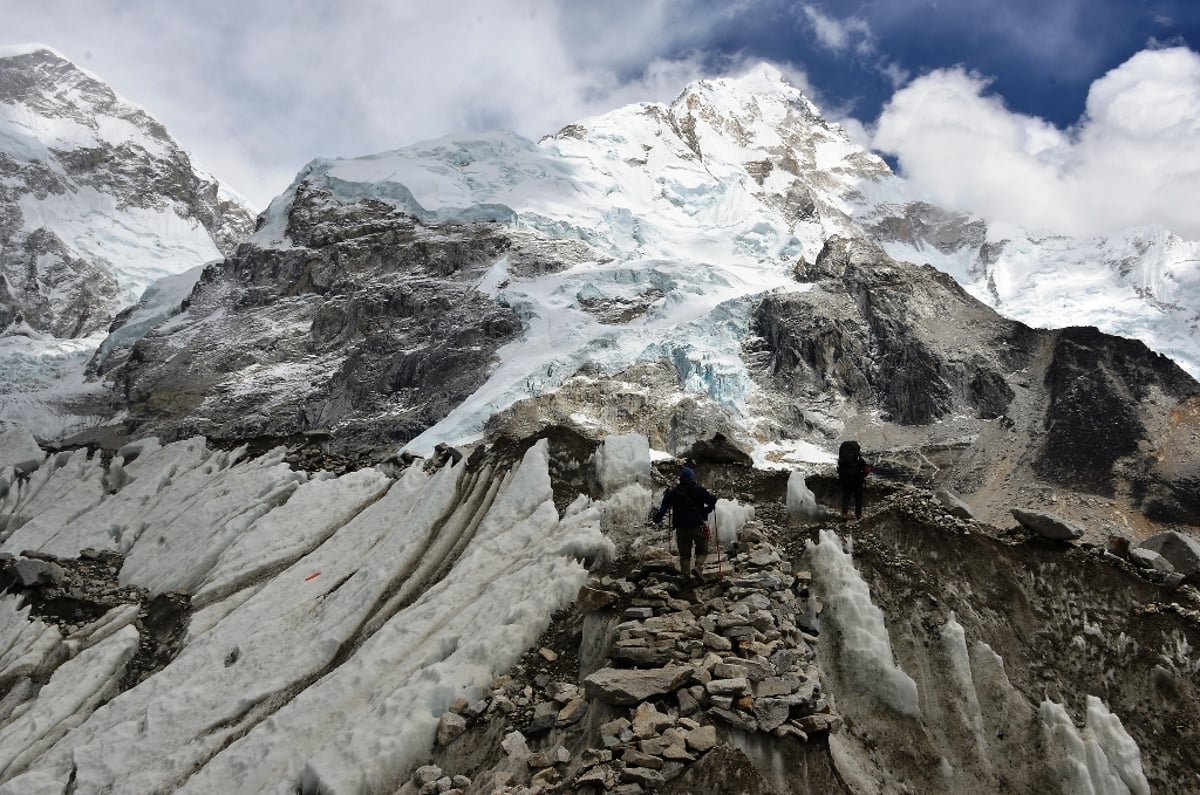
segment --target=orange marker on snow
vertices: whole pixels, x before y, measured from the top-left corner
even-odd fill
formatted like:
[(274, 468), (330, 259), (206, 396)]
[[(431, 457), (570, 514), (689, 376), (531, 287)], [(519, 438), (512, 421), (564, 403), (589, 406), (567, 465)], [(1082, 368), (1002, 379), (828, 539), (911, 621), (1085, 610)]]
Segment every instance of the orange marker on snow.
[(317, 577), (320, 576), (321, 572), (317, 571), (305, 578), (305, 582), (311, 581)]

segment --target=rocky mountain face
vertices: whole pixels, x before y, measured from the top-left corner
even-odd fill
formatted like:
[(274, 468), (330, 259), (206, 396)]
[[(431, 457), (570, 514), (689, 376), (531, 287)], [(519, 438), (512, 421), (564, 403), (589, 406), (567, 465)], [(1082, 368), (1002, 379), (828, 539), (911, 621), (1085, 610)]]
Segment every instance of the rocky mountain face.
[(128, 362), (114, 374), (124, 405), (146, 422), (145, 431), (171, 438), (197, 433), (229, 441), (260, 436), (281, 438), (338, 427), (338, 448), (390, 451), (431, 425), (481, 385), (499, 347), (517, 337), (521, 325), (512, 310), (476, 290), (474, 285), (497, 258), (513, 251), (513, 237), (495, 223), (426, 226), (378, 201), (345, 208), (320, 189), (302, 188), (289, 209), (287, 230), (294, 247), (282, 252), (244, 245), (236, 255), (206, 269), (181, 316), (172, 321), (169, 333), (152, 333), (136, 345)]
[(0, 49), (0, 330), (64, 338), (86, 336), (106, 329), (118, 312), (133, 301), (151, 281), (232, 252), (254, 225), (251, 212), (211, 177), (198, 171), (158, 121), (118, 97), (109, 86), (45, 47)]
[[(1005, 315), (1036, 327), (1095, 326), (1107, 333), (1138, 339), (1159, 353), (1170, 355), (1194, 377), (1200, 376), (1200, 361), (1197, 357), (1198, 301), (1200, 297), (1200, 243), (1183, 240), (1166, 229), (1146, 227), (1086, 240), (994, 223), (918, 201), (893, 197), (883, 201), (865, 203), (855, 212), (871, 238), (897, 259), (930, 264), (954, 276), (974, 296)], [(891, 186), (881, 192), (903, 192), (902, 186)]]
[(938, 448), (936, 467), (910, 470), (914, 452), (895, 450), (894, 461), (907, 475), (983, 496), (999, 489), (1009, 501), (1038, 482), (1108, 499), (1158, 521), (1199, 524), (1195, 469), (1199, 454), (1195, 413), (1200, 401), (1200, 385), (1172, 361), (1137, 342), (1105, 335), (1093, 328), (1036, 330), (997, 315), (936, 269), (898, 263), (867, 242), (833, 238), (812, 264), (797, 268), (797, 278), (812, 287), (804, 292), (771, 294), (757, 308), (748, 353), (778, 404), (790, 401), (796, 416), (787, 433), (798, 434), (828, 425), (830, 415), (873, 414), (883, 421), (874, 428), (857, 418), (848, 419), (874, 447), (886, 437), (908, 440), (916, 448)]

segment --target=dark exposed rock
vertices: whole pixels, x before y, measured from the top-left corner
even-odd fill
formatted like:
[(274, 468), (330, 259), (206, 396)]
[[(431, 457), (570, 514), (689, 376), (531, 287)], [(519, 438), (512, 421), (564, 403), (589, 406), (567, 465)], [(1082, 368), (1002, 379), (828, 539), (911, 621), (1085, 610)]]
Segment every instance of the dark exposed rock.
[(684, 460), (710, 463), (742, 465), (747, 466), (752, 464), (751, 456), (734, 441), (721, 433), (716, 433), (708, 440), (699, 440), (686, 450), (681, 456)]
[[(302, 186), (291, 208), (289, 234), (310, 247), (279, 251), (243, 246), (236, 256), (206, 270), (192, 296), (184, 318), (174, 324), (192, 339), (181, 351), (172, 336), (152, 334), (140, 341), (115, 378), (144, 429), (171, 438), (201, 432), (216, 439), (266, 435), (282, 437), (313, 430), (338, 428), (330, 443), (342, 447), (394, 448), (436, 422), (481, 384), (493, 360), (495, 350), (518, 334), (521, 326), (513, 311), (474, 289), (474, 280), (509, 244), (493, 223), (429, 228), (375, 200), (342, 206), (321, 189)], [(222, 396), (200, 426), (190, 416), (211, 395)], [(255, 378), (250, 374), (291, 367), (303, 361), (299, 376)], [(207, 321), (213, 311), (225, 315), (219, 325)], [(221, 344), (225, 339), (239, 339), (237, 347)]]
[[(1014, 395), (1004, 375), (1008, 365), (995, 351), (1008, 347), (1006, 339), (1024, 337), (1017, 324), (1003, 320), (966, 294), (953, 280), (929, 267), (919, 268), (891, 261), (882, 251), (863, 241), (836, 237), (829, 240), (815, 262), (800, 274), (801, 279), (817, 282), (810, 291), (767, 296), (753, 318), (753, 330), (763, 342), (750, 355), (768, 353), (768, 374), (786, 393), (798, 395), (835, 391), (864, 409), (878, 404), (899, 424), (927, 424), (958, 408), (968, 408), (984, 420), (1002, 415)], [(959, 318), (952, 329), (943, 323), (946, 317)]]
[[(78, 256), (57, 236), (44, 227), (25, 235), (18, 245), (0, 243), (0, 330), (14, 323), (23, 322), (33, 329), (61, 338), (84, 336), (106, 329), (117, 306), (119, 291), (115, 277), (102, 266)], [(0, 203), (6, 192), (16, 195), (16, 189), (0, 187)]]
[(111, 551), (84, 549), (77, 558), (60, 558), (43, 553), (30, 553), (30, 559), (6, 562), (0, 561), (0, 582), (9, 574), (9, 569), (32, 563), (37, 571), (48, 572), (50, 576), (35, 576), (32, 582), (11, 581), (10, 589), (19, 594), (31, 609), (30, 616), (61, 628), (64, 634), (103, 617), (115, 608), (127, 605), (138, 605), (136, 625), (140, 635), (139, 649), (127, 666), (120, 690), (129, 689), (168, 664), (178, 654), (191, 614), (190, 598), (183, 594), (169, 592), (153, 597), (143, 588), (119, 585), (118, 575), (124, 560), (121, 554)]
[(964, 214), (945, 210), (920, 201), (905, 204), (899, 208), (900, 214), (881, 218), (869, 228), (878, 240), (885, 241), (895, 241), (913, 244), (917, 247), (930, 246), (943, 253), (952, 253), (964, 248), (978, 248), (984, 245), (988, 227), (983, 221), (971, 218)]
[[(1162, 418), (1148, 439), (1156, 453), (1148, 459), (1148, 466), (1133, 477), (1131, 494), (1138, 501), (1147, 517), (1158, 522), (1200, 526), (1200, 395), (1158, 412)], [(1152, 401), (1147, 401), (1142, 408), (1153, 405)]]
[[(719, 746), (708, 753), (679, 778), (660, 791), (668, 795), (686, 795), (690, 793), (711, 793), (724, 792), (742, 795), (780, 795), (780, 791), (772, 787), (742, 750), (728, 746)], [(823, 790), (834, 794), (842, 790)]]
[[(1146, 367), (1142, 362), (1152, 362), (1155, 357), (1140, 343), (1109, 337), (1092, 328), (1076, 328), (1060, 331), (1046, 378), (1050, 401), (1045, 417), (1046, 439), (1036, 468), (1052, 480), (1110, 493), (1112, 489), (1113, 467), (1117, 460), (1136, 451), (1138, 440), (1146, 435), (1137, 407), (1152, 382), (1171, 376), (1167, 359), (1158, 367)], [(1169, 383), (1176, 391), (1183, 385)]]
[[(1015, 466), (1024, 480), (1044, 479), (1053, 485), (1109, 497), (1124, 493), (1154, 521), (1192, 524), (1200, 520), (1200, 386), (1166, 357), (1153, 354), (1143, 344), (1106, 335), (1093, 329), (1037, 330), (1003, 319), (968, 295), (944, 273), (890, 260), (881, 250), (863, 241), (833, 237), (813, 263), (798, 265), (798, 278), (811, 284), (806, 292), (767, 295), (754, 314), (745, 356), (752, 372), (779, 403), (797, 406), (793, 419), (779, 411), (785, 433), (798, 437), (829, 429), (823, 412), (876, 414), (890, 424), (922, 426), (937, 434), (935, 422), (956, 429), (935, 445), (914, 436), (907, 448), (890, 451), (877, 463), (877, 473), (933, 486), (951, 485), (979, 508), (971, 494), (999, 485), (1017, 499), (1010, 473)], [(1001, 521), (1001, 504), (982, 505), (990, 521)], [(997, 476), (1011, 478), (1007, 484), (996, 484)], [(830, 410), (830, 395), (841, 397)]]

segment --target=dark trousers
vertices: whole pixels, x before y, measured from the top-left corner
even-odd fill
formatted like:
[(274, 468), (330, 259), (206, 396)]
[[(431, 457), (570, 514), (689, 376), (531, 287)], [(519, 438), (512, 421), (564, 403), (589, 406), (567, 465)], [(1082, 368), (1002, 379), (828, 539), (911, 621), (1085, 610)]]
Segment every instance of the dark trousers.
[(707, 539), (704, 526), (688, 528), (676, 528), (676, 539), (681, 560), (690, 561), (693, 556), (693, 545), (697, 555), (707, 555)]
[(851, 479), (841, 479), (842, 493), (842, 515), (845, 516), (848, 510), (851, 496), (853, 496), (855, 504), (855, 512), (856, 518), (861, 518), (862, 514), (863, 490), (863, 481), (860, 477)]

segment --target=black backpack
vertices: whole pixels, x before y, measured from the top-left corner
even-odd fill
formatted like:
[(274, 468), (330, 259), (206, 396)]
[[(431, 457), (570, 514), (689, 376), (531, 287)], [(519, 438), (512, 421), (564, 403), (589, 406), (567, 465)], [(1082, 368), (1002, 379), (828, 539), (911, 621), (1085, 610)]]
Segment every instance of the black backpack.
[(861, 453), (861, 449), (860, 445), (857, 441), (847, 440), (840, 444), (837, 468), (839, 475), (847, 476), (856, 475), (860, 472), (858, 463)]

